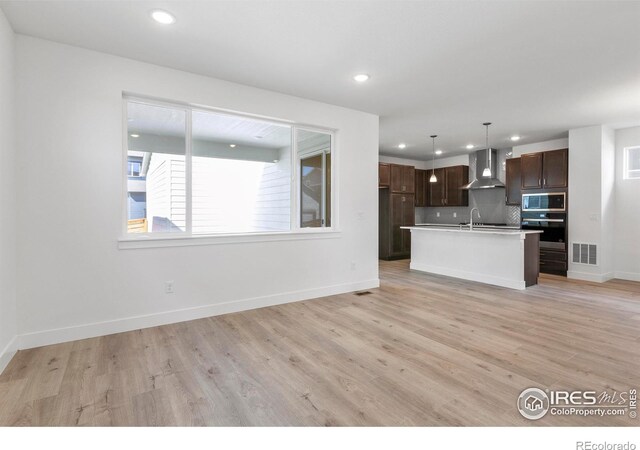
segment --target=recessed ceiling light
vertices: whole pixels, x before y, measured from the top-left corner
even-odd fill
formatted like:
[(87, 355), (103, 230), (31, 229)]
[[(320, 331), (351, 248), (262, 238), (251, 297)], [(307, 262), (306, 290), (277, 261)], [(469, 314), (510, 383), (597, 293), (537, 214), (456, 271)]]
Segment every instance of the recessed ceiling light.
[(406, 144), (402, 143), (398, 145), (399, 150), (400, 149), (404, 149), (406, 148)]
[(229, 145), (231, 148), (235, 148), (236, 146), (236, 144), (231, 144)]
[(274, 161), (273, 159), (273, 163), (278, 163), (279, 160), (275, 159)]
[(511, 141), (516, 141), (520, 140), (520, 136), (515, 135), (510, 137)]
[(371, 77), (367, 74), (358, 74), (353, 77), (353, 79), (357, 82), (362, 83), (367, 81)]
[(436, 155), (440, 155), (444, 152), (441, 150), (436, 150), (435, 153)]
[(466, 149), (470, 149), (469, 150), (474, 148), (474, 145), (472, 144), (468, 144), (467, 146), (466, 144)]
[(151, 17), (157, 22), (164, 25), (169, 25), (175, 23), (176, 19), (173, 15), (165, 11), (161, 10), (155, 10), (151, 13)]
[(137, 134), (131, 134), (129, 135), (133, 138), (137, 138), (140, 136)]

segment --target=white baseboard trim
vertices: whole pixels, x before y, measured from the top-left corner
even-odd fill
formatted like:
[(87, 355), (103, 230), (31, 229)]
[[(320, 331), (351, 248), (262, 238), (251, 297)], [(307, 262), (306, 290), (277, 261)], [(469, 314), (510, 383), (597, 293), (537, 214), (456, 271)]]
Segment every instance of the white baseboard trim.
[(18, 336), (14, 336), (0, 353), (0, 375), (2, 373), (9, 363), (17, 351), (18, 347)]
[(527, 287), (525, 281), (514, 280), (480, 273), (472, 272), (421, 264), (412, 261), (410, 264), (410, 269), (413, 270), (452, 277), (494, 285), (514, 289), (523, 290)]
[(617, 271), (616, 270), (614, 278), (619, 279), (631, 281), (636, 281), (640, 282), (640, 273), (627, 272), (623, 272)]
[(181, 322), (225, 314), (311, 299), (379, 287), (380, 283), (379, 279), (373, 279), (364, 281), (278, 294), (175, 310), (152, 314), (99, 322), (29, 333), (20, 335), (18, 341), (18, 349), (25, 349), (89, 338), (163, 325)]
[(579, 280), (592, 282), (601, 283), (605, 282), (614, 278), (614, 273), (609, 272), (602, 274), (595, 274), (583, 272), (575, 271), (567, 271), (567, 278)]

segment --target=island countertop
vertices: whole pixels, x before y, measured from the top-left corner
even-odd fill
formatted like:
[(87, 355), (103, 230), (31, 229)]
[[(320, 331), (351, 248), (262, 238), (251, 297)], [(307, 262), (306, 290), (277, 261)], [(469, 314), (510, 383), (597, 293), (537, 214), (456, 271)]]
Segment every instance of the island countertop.
[(468, 226), (452, 225), (423, 224), (421, 225), (401, 227), (403, 229), (407, 229), (412, 231), (423, 231), (448, 232), (470, 234), (481, 234), (483, 235), (490, 234), (518, 236), (524, 236), (530, 234), (540, 234), (543, 232), (539, 230), (523, 230), (515, 228), (503, 227), (492, 227), (482, 226), (471, 230)]

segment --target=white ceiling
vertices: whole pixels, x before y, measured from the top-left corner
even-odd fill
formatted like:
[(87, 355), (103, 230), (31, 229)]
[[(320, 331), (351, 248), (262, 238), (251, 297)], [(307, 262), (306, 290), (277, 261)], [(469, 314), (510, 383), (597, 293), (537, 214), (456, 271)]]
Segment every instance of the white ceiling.
[[(566, 136), (567, 129), (598, 124), (640, 124), (640, 41), (637, 30), (640, 19), (640, 2), (587, 2), (391, 1), (233, 1), (196, 2), (138, 1), (68, 2), (0, 1), (0, 6), (17, 32), (201, 74), (380, 114), (380, 152), (387, 155), (426, 158), (431, 149), (430, 134), (438, 134), (437, 147), (444, 150), (442, 157), (465, 152), (464, 145), (484, 142), (482, 122), (491, 121), (491, 146), (501, 148), (510, 147), (509, 135), (520, 134), (522, 144)], [(162, 8), (176, 15), (177, 21), (173, 26), (159, 26), (148, 17), (153, 8)], [(357, 84), (350, 78), (361, 71), (372, 75), (369, 83)], [(401, 142), (408, 144), (404, 151), (395, 147)]]

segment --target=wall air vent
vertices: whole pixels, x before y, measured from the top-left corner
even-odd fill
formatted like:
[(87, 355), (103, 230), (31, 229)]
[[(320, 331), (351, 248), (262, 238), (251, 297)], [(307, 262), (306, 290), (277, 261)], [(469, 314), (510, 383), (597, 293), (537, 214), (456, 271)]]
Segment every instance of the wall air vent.
[(576, 243), (572, 243), (572, 262), (578, 264), (597, 265), (597, 244)]

